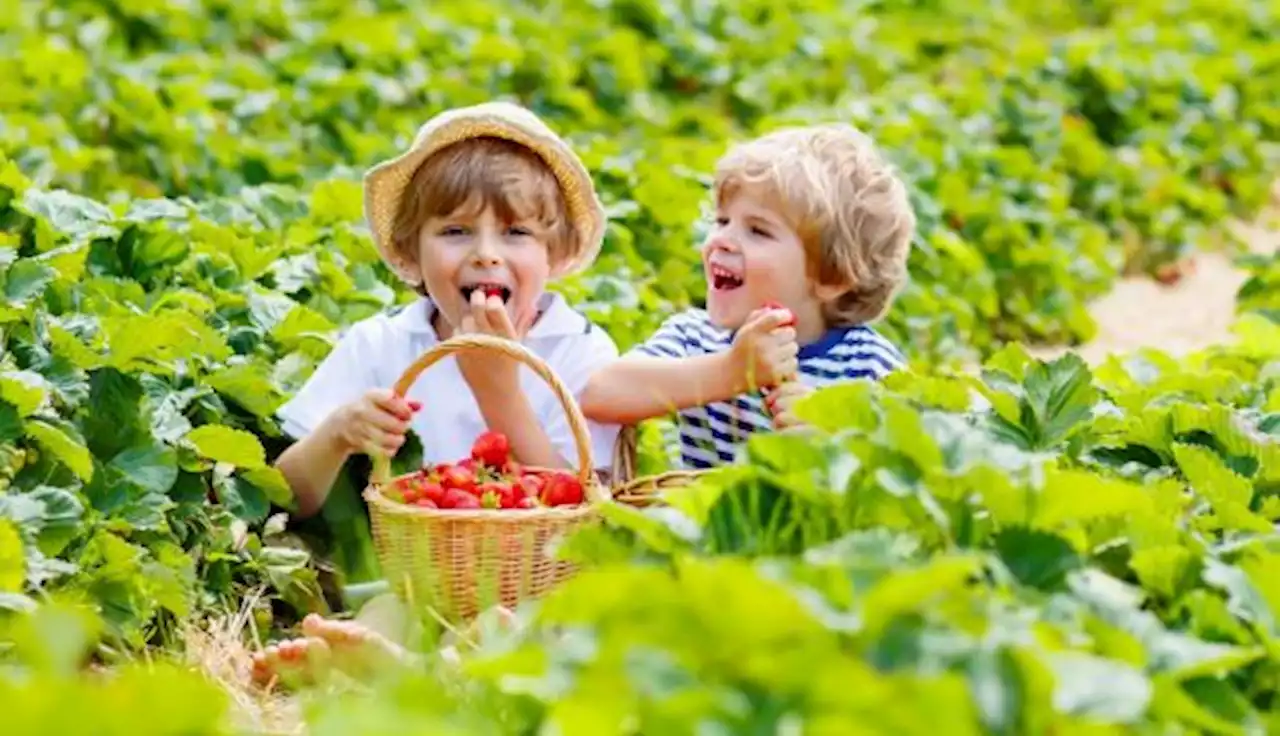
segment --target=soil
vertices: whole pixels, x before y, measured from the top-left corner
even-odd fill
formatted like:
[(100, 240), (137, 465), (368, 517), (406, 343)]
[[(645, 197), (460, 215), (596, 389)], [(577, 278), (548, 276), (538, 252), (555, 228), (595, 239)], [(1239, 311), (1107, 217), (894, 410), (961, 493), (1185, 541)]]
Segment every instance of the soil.
[[(1094, 302), (1089, 309), (1099, 327), (1094, 339), (1074, 350), (1089, 363), (1096, 365), (1112, 354), (1122, 354), (1150, 346), (1177, 357), (1231, 339), (1230, 328), (1235, 318), (1235, 295), (1248, 276), (1233, 264), (1231, 254), (1205, 251), (1194, 254), (1181, 266), (1182, 277), (1169, 286), (1149, 277), (1138, 276), (1122, 279), (1108, 294)], [(1273, 253), (1280, 249), (1280, 206), (1269, 210), (1252, 223), (1231, 223), (1231, 227), (1252, 252)], [(1044, 358), (1056, 357), (1067, 349), (1062, 347), (1037, 347), (1031, 353)], [(1280, 187), (1278, 183), (1276, 194), (1280, 203)]]

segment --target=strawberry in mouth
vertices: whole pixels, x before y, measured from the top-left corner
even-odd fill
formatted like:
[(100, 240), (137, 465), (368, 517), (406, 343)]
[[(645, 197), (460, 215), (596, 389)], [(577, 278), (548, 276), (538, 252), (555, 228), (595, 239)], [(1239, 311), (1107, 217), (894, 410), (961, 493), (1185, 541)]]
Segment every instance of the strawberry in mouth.
[(718, 264), (711, 264), (709, 271), (711, 286), (718, 291), (731, 291), (742, 286), (744, 282), (743, 278), (727, 268)]
[(473, 293), (478, 290), (482, 291), (485, 295), (486, 299), (491, 296), (499, 296), (505, 305), (510, 299), (512, 294), (511, 289), (503, 285), (496, 283), (476, 283), (463, 286), (460, 290), (464, 301), (469, 303)]

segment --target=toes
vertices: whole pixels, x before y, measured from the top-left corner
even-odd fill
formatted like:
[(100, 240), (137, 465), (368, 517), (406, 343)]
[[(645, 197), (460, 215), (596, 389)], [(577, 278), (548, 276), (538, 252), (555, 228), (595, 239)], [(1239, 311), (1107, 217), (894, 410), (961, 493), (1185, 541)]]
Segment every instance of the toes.
[(302, 620), (302, 631), (307, 636), (319, 636), (319, 632), (325, 627), (326, 620), (318, 614), (314, 613), (310, 613)]

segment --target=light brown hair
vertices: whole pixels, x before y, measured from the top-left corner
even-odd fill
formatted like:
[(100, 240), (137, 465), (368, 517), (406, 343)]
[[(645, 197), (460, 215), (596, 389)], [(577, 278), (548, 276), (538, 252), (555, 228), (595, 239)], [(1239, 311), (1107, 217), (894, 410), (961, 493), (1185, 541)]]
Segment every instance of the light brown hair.
[(470, 210), (458, 213), (464, 216), (475, 216), (490, 206), (498, 219), (504, 222), (531, 220), (540, 228), (539, 237), (547, 246), (552, 267), (572, 255), (578, 247), (566, 211), (566, 204), (556, 177), (542, 159), (531, 150), (515, 142), (495, 137), (468, 138), (445, 147), (428, 157), (416, 170), (405, 189), (391, 232), (392, 247), (397, 257), (416, 264), (421, 227), (431, 218), (447, 216), (466, 206)]
[(783, 217), (802, 240), (806, 252), (809, 278), (818, 284), (847, 285), (847, 289), (822, 307), (829, 326), (845, 326), (873, 321), (884, 315), (907, 276), (907, 261), (917, 222), (904, 184), (883, 159), (868, 136), (849, 125), (831, 124), (782, 129), (732, 148), (717, 164), (714, 193), (720, 205), (746, 187), (775, 203)]

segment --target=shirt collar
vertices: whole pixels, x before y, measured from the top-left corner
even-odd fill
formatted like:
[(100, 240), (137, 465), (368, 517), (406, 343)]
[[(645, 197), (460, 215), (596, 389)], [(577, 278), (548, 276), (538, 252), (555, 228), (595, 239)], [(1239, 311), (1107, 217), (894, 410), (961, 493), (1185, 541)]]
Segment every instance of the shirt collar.
[[(527, 335), (527, 339), (551, 338), (577, 334), (583, 334), (589, 330), (589, 323), (586, 317), (572, 309), (561, 294), (554, 292), (545, 292), (538, 301), (538, 308), (542, 313)], [(405, 305), (392, 319), (398, 326), (412, 333), (427, 334), (439, 339), (431, 323), (436, 307), (429, 297), (423, 296)]]

